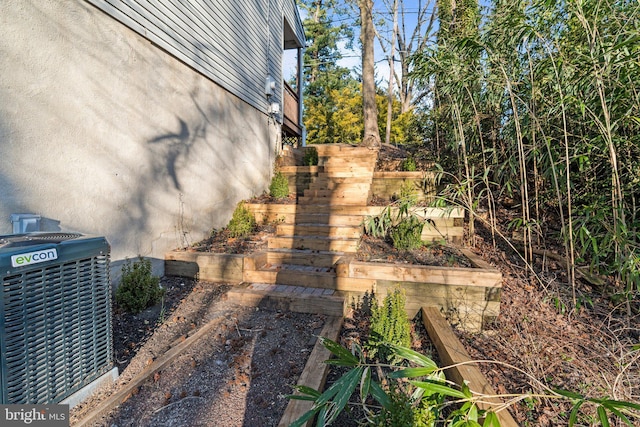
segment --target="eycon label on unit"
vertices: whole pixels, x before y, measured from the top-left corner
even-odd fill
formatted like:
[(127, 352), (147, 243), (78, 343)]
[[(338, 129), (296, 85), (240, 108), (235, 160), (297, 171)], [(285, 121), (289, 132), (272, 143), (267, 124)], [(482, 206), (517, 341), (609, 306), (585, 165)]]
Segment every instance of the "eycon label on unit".
[(11, 262), (13, 267), (17, 267), (24, 266), (58, 259), (57, 250), (54, 248), (49, 249), (38, 251), (26, 253), (18, 254), (11, 256)]

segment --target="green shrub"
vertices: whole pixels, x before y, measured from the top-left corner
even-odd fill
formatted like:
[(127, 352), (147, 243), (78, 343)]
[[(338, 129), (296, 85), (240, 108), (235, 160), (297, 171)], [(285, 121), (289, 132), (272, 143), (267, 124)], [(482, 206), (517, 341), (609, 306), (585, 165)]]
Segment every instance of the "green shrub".
[(288, 180), (286, 176), (280, 172), (276, 172), (272, 179), (272, 181), (269, 187), (270, 195), (275, 198), (285, 198), (289, 196), (289, 191)]
[(423, 245), (421, 237), (424, 224), (420, 218), (414, 215), (411, 215), (404, 218), (396, 225), (390, 229), (389, 234), (395, 248), (402, 250), (411, 250), (419, 248)]
[(227, 227), (229, 234), (233, 237), (240, 238), (248, 236), (256, 228), (256, 221), (252, 212), (241, 201), (237, 206)]
[(318, 165), (318, 153), (316, 148), (314, 147), (307, 147), (304, 154), (303, 161), (303, 165), (306, 166), (314, 166)]
[(388, 344), (406, 347), (410, 347), (411, 343), (410, 326), (410, 322), (405, 310), (406, 300), (405, 293), (400, 287), (396, 286), (384, 299), (380, 306), (374, 298), (371, 307), (371, 312), (370, 335), (366, 345), (371, 357), (377, 355), (381, 360), (388, 361), (391, 354)]
[(138, 313), (155, 304), (161, 299), (165, 291), (159, 284), (159, 278), (152, 275), (150, 260), (141, 258), (132, 264), (128, 258), (122, 268), (122, 275), (120, 284), (116, 291), (116, 303), (126, 311), (133, 313)]
[(389, 387), (386, 391), (389, 399), (387, 406), (382, 406), (379, 412), (374, 414), (369, 425), (373, 427), (403, 426), (422, 427), (432, 427), (436, 425), (437, 417), (439, 413), (437, 405), (442, 403), (443, 399), (433, 396), (429, 396), (416, 402), (415, 397), (407, 393), (401, 386), (395, 382), (389, 382)]
[(400, 191), (400, 199), (405, 201), (412, 206), (416, 204), (418, 200), (418, 194), (417, 194), (415, 182), (410, 180), (405, 180), (402, 184)]
[(408, 157), (401, 163), (401, 167), (402, 171), (404, 171), (413, 172), (417, 170), (417, 166), (415, 161), (413, 157)]

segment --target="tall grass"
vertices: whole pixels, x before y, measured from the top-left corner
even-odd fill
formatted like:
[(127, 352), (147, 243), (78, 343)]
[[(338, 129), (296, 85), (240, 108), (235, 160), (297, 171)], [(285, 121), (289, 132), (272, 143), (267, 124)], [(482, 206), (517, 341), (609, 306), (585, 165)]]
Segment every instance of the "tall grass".
[[(525, 257), (530, 262), (534, 248), (543, 247), (558, 239), (564, 243), (568, 282), (576, 305), (575, 267), (587, 263), (593, 272), (615, 277), (616, 287), (605, 291), (633, 301), (640, 291), (640, 250), (638, 200), (640, 193), (640, 35), (640, 3), (633, 1), (588, 0), (551, 2), (544, 0), (493, 0), (477, 32), (467, 31), (458, 37), (442, 36), (437, 45), (414, 58), (414, 78), (434, 87), (434, 107), (432, 115), (439, 149), (437, 155), (454, 178), (450, 182), (461, 187), (447, 195), (463, 199), (472, 219), (477, 217), (476, 208), (487, 205), (493, 215), (494, 200), (513, 200), (521, 215), (512, 225), (520, 228), (524, 237)], [(484, 190), (478, 191), (474, 179), (482, 179)]]

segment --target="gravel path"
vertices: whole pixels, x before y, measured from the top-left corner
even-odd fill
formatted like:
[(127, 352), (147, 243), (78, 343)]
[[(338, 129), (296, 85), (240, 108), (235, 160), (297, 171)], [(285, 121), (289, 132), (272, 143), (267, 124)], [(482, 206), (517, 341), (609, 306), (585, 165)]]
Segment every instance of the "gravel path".
[[(133, 378), (156, 359), (204, 325), (215, 322), (212, 332), (195, 343), (163, 369), (152, 376), (142, 386), (132, 389), (126, 401), (91, 425), (112, 427), (139, 426), (277, 426), (288, 402), (284, 395), (290, 393), (305, 365), (307, 358), (324, 323), (324, 316), (289, 313), (282, 313), (234, 305), (225, 299), (229, 285), (204, 283), (182, 284), (182, 288), (188, 288), (169, 313), (155, 307), (137, 316), (130, 316), (128, 327), (114, 328), (114, 338), (118, 362), (126, 366), (117, 383), (99, 392), (90, 400), (71, 410), (72, 426), (111, 395), (127, 387)], [(130, 339), (136, 328), (143, 332), (150, 328), (137, 344)], [(173, 282), (164, 285), (179, 289), (182, 279), (165, 279)], [(159, 312), (156, 322), (149, 321)], [(117, 313), (115, 318), (127, 315)]]

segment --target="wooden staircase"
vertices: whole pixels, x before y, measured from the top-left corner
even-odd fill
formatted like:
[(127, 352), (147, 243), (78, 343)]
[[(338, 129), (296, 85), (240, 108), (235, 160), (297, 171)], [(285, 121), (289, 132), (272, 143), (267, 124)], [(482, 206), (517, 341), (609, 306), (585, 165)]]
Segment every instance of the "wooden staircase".
[(339, 291), (349, 287), (338, 277), (336, 265), (340, 260), (356, 253), (363, 230), (362, 224), (371, 195), (371, 185), (378, 152), (367, 148), (338, 144), (313, 146), (318, 150), (318, 175), (297, 199), (296, 214), (277, 226), (276, 235), (269, 239), (267, 252), (262, 265), (256, 265), (256, 269), (245, 271), (243, 276), (245, 284), (231, 291), (229, 297), (239, 302), (255, 304), (257, 300), (271, 308), (291, 309), (294, 304), (297, 311), (318, 312), (342, 316), (344, 309), (344, 299)]

